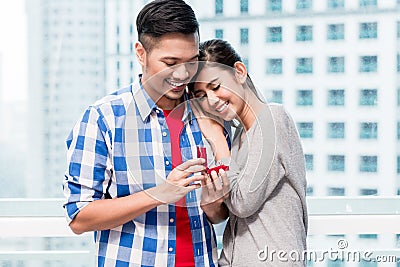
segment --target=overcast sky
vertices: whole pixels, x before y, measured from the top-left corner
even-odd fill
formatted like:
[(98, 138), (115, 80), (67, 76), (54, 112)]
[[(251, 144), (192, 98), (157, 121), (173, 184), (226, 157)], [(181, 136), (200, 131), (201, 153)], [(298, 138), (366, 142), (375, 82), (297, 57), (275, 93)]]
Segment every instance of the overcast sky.
[(0, 86), (1, 98), (7, 101), (26, 99), (27, 87), (27, 60), (26, 37), (26, 19), (25, 0), (10, 0), (6, 1), (2, 0), (0, 3)]

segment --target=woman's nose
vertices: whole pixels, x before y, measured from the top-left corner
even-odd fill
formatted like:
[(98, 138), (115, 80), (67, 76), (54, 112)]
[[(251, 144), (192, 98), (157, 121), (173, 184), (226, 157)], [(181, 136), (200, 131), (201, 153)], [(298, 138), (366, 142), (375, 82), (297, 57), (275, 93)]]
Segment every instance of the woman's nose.
[(210, 106), (217, 106), (217, 105), (219, 101), (219, 99), (214, 92), (211, 91), (207, 93), (207, 99)]

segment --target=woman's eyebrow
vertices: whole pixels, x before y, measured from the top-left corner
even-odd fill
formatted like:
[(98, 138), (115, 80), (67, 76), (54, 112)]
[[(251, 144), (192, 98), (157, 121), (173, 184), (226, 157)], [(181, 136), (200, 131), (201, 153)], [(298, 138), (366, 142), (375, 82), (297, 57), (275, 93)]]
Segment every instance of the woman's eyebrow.
[(207, 88), (212, 86), (212, 85), (216, 83), (214, 82), (218, 80), (218, 78), (214, 78), (214, 79), (209, 82), (208, 81)]

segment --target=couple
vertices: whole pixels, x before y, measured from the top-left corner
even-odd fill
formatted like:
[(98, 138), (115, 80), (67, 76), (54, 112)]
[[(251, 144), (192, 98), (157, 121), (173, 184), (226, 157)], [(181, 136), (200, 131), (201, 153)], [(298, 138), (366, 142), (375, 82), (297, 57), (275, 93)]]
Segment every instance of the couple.
[[(292, 119), (281, 106), (267, 104), (261, 101), (240, 58), (228, 43), (220, 40), (213, 40), (202, 43), (199, 48), (199, 26), (192, 8), (180, 0), (156, 0), (146, 5), (137, 16), (138, 41), (135, 46), (137, 58), (142, 67), (142, 73), (132, 85), (102, 99), (89, 107), (72, 130), (67, 142), (68, 167), (63, 184), (66, 201), (64, 205), (70, 227), (77, 234), (95, 230), (97, 266), (304, 266), (305, 262), (278, 259), (276, 254), (273, 259), (261, 260), (259, 252), (263, 249), (302, 252), (305, 248), (307, 225), (304, 160), (299, 138)], [(205, 146), (213, 156), (210, 167), (214, 167), (215, 163), (229, 165), (229, 170), (207, 173), (206, 160), (195, 154)], [(229, 218), (223, 237), (223, 248), (219, 261), (213, 225)], [(231, 129), (224, 129), (220, 123), (221, 119), (227, 122), (235, 121), (235, 131), (232, 143), (226, 134)]]

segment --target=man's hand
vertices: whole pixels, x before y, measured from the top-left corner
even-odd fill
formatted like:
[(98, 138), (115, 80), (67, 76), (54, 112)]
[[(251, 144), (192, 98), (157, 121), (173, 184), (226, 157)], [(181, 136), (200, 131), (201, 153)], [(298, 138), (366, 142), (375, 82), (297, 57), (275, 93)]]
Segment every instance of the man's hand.
[(193, 183), (196, 182), (203, 181), (206, 176), (197, 174), (189, 178), (186, 178), (192, 174), (201, 172), (205, 170), (204, 164), (204, 159), (200, 158), (196, 158), (187, 161), (181, 164), (174, 168), (168, 176), (166, 181), (162, 184), (155, 187), (147, 190), (150, 195), (157, 200), (165, 204), (174, 203), (182, 198), (191, 191), (201, 187), (200, 183)]

